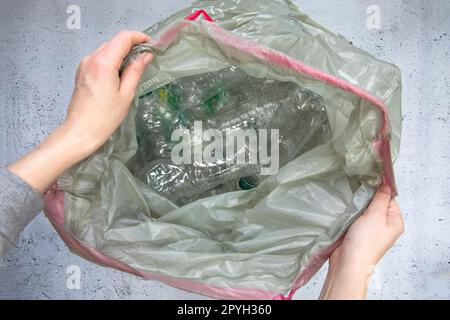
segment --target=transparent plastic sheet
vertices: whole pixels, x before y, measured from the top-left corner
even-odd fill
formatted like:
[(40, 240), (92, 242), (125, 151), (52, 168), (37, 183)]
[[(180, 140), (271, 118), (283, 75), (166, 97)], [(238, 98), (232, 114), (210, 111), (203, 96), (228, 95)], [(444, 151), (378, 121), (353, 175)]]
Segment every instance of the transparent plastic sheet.
[[(395, 158), (399, 147), (401, 120), (400, 104), (401, 90), (400, 72), (395, 66), (378, 60), (356, 48), (343, 38), (322, 27), (301, 12), (289, 1), (243, 1), (200, 1), (147, 30), (154, 41), (135, 50), (150, 50), (156, 54), (152, 67), (145, 71), (132, 111), (114, 136), (94, 155), (68, 171), (46, 195), (46, 213), (62, 237), (73, 251), (95, 262), (200, 293), (223, 298), (279, 298), (301, 286), (311, 277), (349, 226), (363, 211), (372, 197), (375, 189), (383, 180), (395, 188), (392, 172), (391, 155)], [(254, 189), (215, 194), (214, 187), (208, 196), (179, 207), (135, 176), (141, 157), (161, 157), (165, 153), (149, 154), (139, 149), (138, 139), (139, 99), (183, 78), (224, 70), (234, 65), (247, 76), (264, 81), (290, 83), (319, 97), (323, 101), (328, 126), (320, 126), (296, 157), (286, 163), (276, 175), (267, 177)], [(200, 9), (207, 11), (215, 21), (185, 21), (184, 17)]]

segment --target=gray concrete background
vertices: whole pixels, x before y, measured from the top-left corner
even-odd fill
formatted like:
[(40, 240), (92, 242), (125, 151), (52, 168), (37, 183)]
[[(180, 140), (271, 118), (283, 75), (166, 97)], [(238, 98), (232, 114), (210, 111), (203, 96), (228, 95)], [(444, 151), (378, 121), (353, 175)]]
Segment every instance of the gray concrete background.
[[(415, 299), (426, 298), (449, 299), (450, 295), (450, 97), (449, 73), (450, 59), (450, 1), (348, 0), (296, 0), (301, 9), (326, 26), (344, 35), (356, 45), (380, 58), (394, 63), (402, 68), (404, 85), (403, 98), (403, 133), (400, 157), (395, 165), (397, 180), (400, 194), (398, 198), (406, 219), (406, 232), (377, 268), (370, 286), (369, 299)], [(0, 0), (0, 98), (0, 166), (9, 163), (33, 148), (63, 119), (71, 94), (76, 67), (79, 60), (121, 29), (144, 29), (190, 3), (184, 0), (145, 0), (109, 1), (65, 0), (14, 1)], [(198, 299), (202, 297), (152, 281), (145, 281), (117, 271), (97, 266), (71, 254), (44, 217), (40, 215), (25, 230), (17, 247), (0, 260), (0, 298), (45, 299), (56, 298), (103, 299)], [(325, 267), (294, 297), (300, 299), (316, 299), (323, 283), (326, 271)], [(68, 4), (81, 6), (81, 30), (68, 30), (66, 26)], [(67, 269), (72, 264), (81, 268), (81, 289), (71, 291), (66, 287)], [(371, 5), (377, 5), (381, 10), (381, 30), (370, 30), (366, 27), (367, 9)]]

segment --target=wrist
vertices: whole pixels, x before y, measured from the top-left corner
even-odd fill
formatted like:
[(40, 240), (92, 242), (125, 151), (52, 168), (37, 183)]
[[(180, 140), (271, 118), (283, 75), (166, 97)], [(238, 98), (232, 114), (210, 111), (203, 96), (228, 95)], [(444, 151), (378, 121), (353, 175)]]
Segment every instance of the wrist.
[(76, 131), (73, 127), (63, 124), (52, 132), (43, 143), (42, 143), (33, 151), (8, 166), (9, 170), (20, 177), (35, 189), (42, 193), (47, 189), (49, 185), (57, 179), (60, 174), (88, 156), (95, 151), (96, 147), (94, 141), (89, 141)]
[(327, 277), (321, 296), (321, 299), (364, 299), (366, 295), (369, 282), (374, 269), (374, 265), (356, 256), (347, 256), (340, 251), (339, 254), (329, 261), (329, 265)]
[(70, 163), (69, 167), (75, 164), (84, 159), (94, 152), (99, 148), (100, 144), (95, 137), (89, 136), (84, 132), (71, 124), (66, 120), (52, 133), (48, 140), (51, 138), (58, 142), (62, 149), (64, 149), (67, 154), (67, 159)]
[(330, 258), (330, 266), (333, 268), (339, 267), (340, 268), (344, 267), (351, 266), (360, 270), (364, 270), (373, 269), (372, 267), (378, 263), (379, 259), (373, 250), (368, 250), (367, 246), (363, 246), (350, 242), (346, 242), (341, 245), (340, 249), (337, 253)]
[(63, 123), (50, 134), (44, 142), (40, 145), (36, 151), (42, 154), (45, 158), (48, 164), (54, 168), (54, 172), (59, 176), (61, 173), (70, 168), (88, 156), (92, 153), (91, 149), (93, 148), (93, 142), (85, 140), (83, 136), (71, 127)]
[(32, 187), (42, 194), (52, 182), (56, 180), (61, 173), (79, 161), (77, 154), (76, 143), (70, 139), (70, 137), (63, 128), (58, 127), (35, 149), (20, 159), (9, 165), (8, 169), (28, 183)]

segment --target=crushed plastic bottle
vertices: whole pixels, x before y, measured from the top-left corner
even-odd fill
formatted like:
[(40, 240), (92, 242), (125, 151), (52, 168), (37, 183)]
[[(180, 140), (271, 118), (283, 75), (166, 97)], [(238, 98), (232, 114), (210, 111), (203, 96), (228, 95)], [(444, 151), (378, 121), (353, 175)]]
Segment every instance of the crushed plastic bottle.
[[(136, 122), (141, 165), (135, 170), (135, 174), (157, 192), (178, 205), (184, 205), (197, 199), (227, 192), (253, 189), (263, 180), (260, 164), (237, 164), (235, 153), (232, 159), (227, 159), (225, 153), (215, 162), (199, 161), (188, 164), (175, 165), (171, 159), (171, 150), (177, 142), (170, 141), (172, 132), (178, 128), (188, 129), (193, 136), (193, 122), (202, 120), (203, 130), (217, 129), (224, 134), (227, 130), (253, 129), (257, 132), (262, 129), (277, 129), (279, 133), (279, 164), (282, 166), (295, 158), (305, 150), (321, 144), (329, 139), (329, 126), (324, 101), (319, 95), (294, 83), (266, 79), (252, 78), (237, 68), (231, 67), (220, 71), (182, 78), (167, 85), (140, 99)], [(247, 139), (244, 146), (245, 152), (251, 149)]]
[(317, 130), (323, 126), (327, 127), (329, 125), (327, 121), (328, 119), (323, 99), (318, 95), (311, 91), (297, 86), (290, 96), (289, 101), (274, 114), (268, 126), (268, 129), (279, 129), (279, 149), (280, 167), (298, 156), (308, 142)]
[(189, 203), (196, 199), (200, 198), (202, 194), (217, 187), (221, 189), (221, 193), (226, 192), (239, 190), (238, 186), (230, 185), (230, 182), (237, 181), (243, 176), (254, 175), (259, 172), (259, 165), (232, 165), (223, 160), (216, 163), (196, 162), (190, 164), (174, 165), (170, 159), (163, 159), (150, 164), (141, 171), (139, 178), (147, 183), (150, 187), (161, 195), (175, 203), (181, 205)]
[(150, 161), (154, 159), (169, 157), (174, 143), (171, 140), (171, 135), (174, 130), (178, 128), (184, 128), (189, 126), (188, 121), (183, 111), (179, 110), (176, 96), (169, 92), (169, 88), (163, 87), (141, 98), (138, 109), (136, 120), (137, 136), (140, 147), (139, 152), (143, 161)]
[[(222, 107), (227, 106), (227, 99), (231, 98), (228, 94), (227, 90), (241, 84), (250, 77), (246, 73), (234, 66), (230, 66), (217, 72), (211, 72), (182, 78), (177, 80), (170, 84), (171, 90), (177, 97), (181, 107), (185, 110), (198, 108), (206, 114), (213, 114), (219, 111), (220, 108), (214, 109), (213, 106), (218, 105)], [(219, 105), (219, 102), (224, 101), (225, 103)]]

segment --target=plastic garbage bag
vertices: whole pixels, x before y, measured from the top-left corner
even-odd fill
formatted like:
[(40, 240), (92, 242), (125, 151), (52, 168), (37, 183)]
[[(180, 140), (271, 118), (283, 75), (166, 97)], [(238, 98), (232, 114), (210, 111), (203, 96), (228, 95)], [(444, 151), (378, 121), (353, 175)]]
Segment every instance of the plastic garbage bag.
[[(46, 215), (72, 251), (91, 261), (150, 279), (155, 279), (183, 289), (219, 298), (276, 299), (290, 298), (298, 288), (305, 284), (326, 260), (352, 222), (363, 212), (380, 183), (385, 183), (396, 193), (392, 164), (398, 152), (401, 126), (401, 76), (397, 67), (377, 59), (355, 47), (343, 37), (328, 30), (301, 12), (289, 1), (231, 1), (200, 1), (146, 30), (153, 40), (134, 49), (128, 60), (144, 50), (156, 54), (152, 66), (145, 71), (128, 117), (107, 143), (91, 157), (67, 171), (46, 193)], [(177, 145), (170, 136), (177, 129), (188, 135), (195, 131), (195, 122), (216, 132), (251, 128), (259, 132), (268, 129), (278, 129), (277, 139), (268, 138), (270, 150), (278, 146), (279, 168), (274, 174), (263, 175), (261, 163), (238, 164), (234, 160), (241, 152), (231, 153), (214, 162), (202, 159), (186, 164), (173, 163), (171, 156)], [(252, 144), (245, 142), (239, 147), (246, 152), (252, 151)]]

